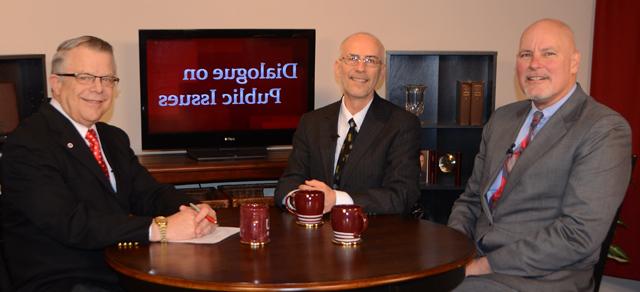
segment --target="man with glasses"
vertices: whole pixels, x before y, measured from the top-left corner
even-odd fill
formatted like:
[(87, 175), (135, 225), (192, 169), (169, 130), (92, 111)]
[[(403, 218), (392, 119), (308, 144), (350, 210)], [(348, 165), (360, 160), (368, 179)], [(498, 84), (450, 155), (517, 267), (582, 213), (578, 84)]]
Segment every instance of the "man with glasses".
[(53, 99), (19, 127), (8, 139), (4, 147), (2, 178), (4, 250), (15, 291), (121, 291), (117, 284), (117, 278), (104, 261), (103, 249), (120, 242), (133, 243), (187, 239), (203, 236), (213, 231), (214, 225), (205, 220), (206, 215), (216, 215), (207, 204), (200, 204), (200, 213), (184, 206), (190, 203), (172, 187), (157, 183), (139, 163), (130, 147), (127, 135), (120, 129), (98, 121), (112, 106), (118, 80), (111, 44), (95, 37), (85, 36), (62, 42), (52, 60), (52, 73), (49, 78)]
[(304, 115), (301, 119), (293, 139), (293, 149), (289, 159), (288, 166), (278, 183), (275, 195), (276, 203), (282, 207), (284, 197), (297, 189), (323, 191), (325, 195), (325, 214), (336, 204), (359, 204), (369, 213), (385, 214), (392, 213), (408, 213), (419, 197), (419, 155), (420, 126), (416, 117), (378, 96), (375, 90), (383, 82), (385, 75), (384, 55), (385, 50), (381, 42), (374, 36), (368, 33), (355, 33), (344, 40), (340, 47), (340, 55), (334, 64), (335, 79), (342, 89), (342, 97), (339, 101)]

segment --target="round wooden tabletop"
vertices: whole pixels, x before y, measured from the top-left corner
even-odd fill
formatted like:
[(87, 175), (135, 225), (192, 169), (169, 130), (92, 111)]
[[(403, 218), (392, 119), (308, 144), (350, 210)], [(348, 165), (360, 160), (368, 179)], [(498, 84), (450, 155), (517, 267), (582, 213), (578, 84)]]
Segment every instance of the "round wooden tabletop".
[[(231, 291), (332, 290), (340, 290), (399, 285), (410, 283), (410, 287), (422, 287), (421, 282), (431, 280), (428, 285), (448, 290), (456, 286), (464, 277), (464, 265), (473, 258), (475, 251), (473, 243), (462, 234), (445, 226), (422, 220), (394, 215), (384, 215), (370, 216), (368, 229), (363, 233), (363, 241), (358, 246), (346, 247), (332, 243), (332, 230), (329, 218), (324, 218), (324, 224), (315, 229), (307, 229), (296, 224), (294, 216), (271, 207), (270, 214), (271, 229), (270, 233), (271, 241), (263, 247), (254, 248), (240, 242), (238, 233), (216, 244), (206, 245), (180, 243), (161, 244), (157, 243), (124, 248), (115, 246), (106, 249), (106, 259), (109, 265), (124, 276), (151, 283), (182, 288)], [(217, 210), (221, 226), (239, 226), (239, 208)]]

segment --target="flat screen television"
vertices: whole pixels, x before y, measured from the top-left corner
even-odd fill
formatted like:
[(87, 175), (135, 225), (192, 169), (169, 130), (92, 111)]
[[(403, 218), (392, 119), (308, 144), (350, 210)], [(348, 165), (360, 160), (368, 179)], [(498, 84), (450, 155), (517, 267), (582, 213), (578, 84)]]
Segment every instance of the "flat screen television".
[(19, 121), (23, 120), (38, 110), (39, 107), (46, 98), (47, 85), (46, 80), (45, 54), (31, 54), (29, 55), (0, 55), (0, 144), (4, 140), (5, 136), (13, 130)]
[[(221, 154), (223, 158), (241, 150), (251, 149), (250, 154), (272, 145), (289, 145), (301, 115), (313, 109), (314, 101), (315, 29), (198, 29), (193, 30), (139, 30), (142, 138), (142, 149), (186, 149), (190, 156), (200, 159), (215, 159)], [(210, 152), (210, 150), (222, 150), (222, 152)]]

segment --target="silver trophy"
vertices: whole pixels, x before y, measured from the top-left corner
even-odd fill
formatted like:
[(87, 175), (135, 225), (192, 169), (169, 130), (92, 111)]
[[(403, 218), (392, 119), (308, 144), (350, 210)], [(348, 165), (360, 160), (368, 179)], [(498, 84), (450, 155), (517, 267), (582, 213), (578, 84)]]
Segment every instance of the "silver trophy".
[(420, 84), (406, 84), (405, 87), (405, 97), (406, 95), (405, 104), (405, 109), (410, 112), (416, 115), (416, 116), (420, 116), (424, 111), (424, 92), (427, 86)]

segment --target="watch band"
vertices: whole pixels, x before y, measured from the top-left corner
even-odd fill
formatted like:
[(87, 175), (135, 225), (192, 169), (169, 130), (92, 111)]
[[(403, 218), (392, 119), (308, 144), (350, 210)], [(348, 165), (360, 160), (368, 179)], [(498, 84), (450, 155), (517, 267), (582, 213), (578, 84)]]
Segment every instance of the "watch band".
[(166, 217), (162, 216), (158, 216), (154, 218), (155, 225), (156, 224), (157, 224), (160, 232), (160, 242), (165, 243), (167, 242), (167, 236), (166, 238), (167, 233), (167, 229), (168, 221)]

